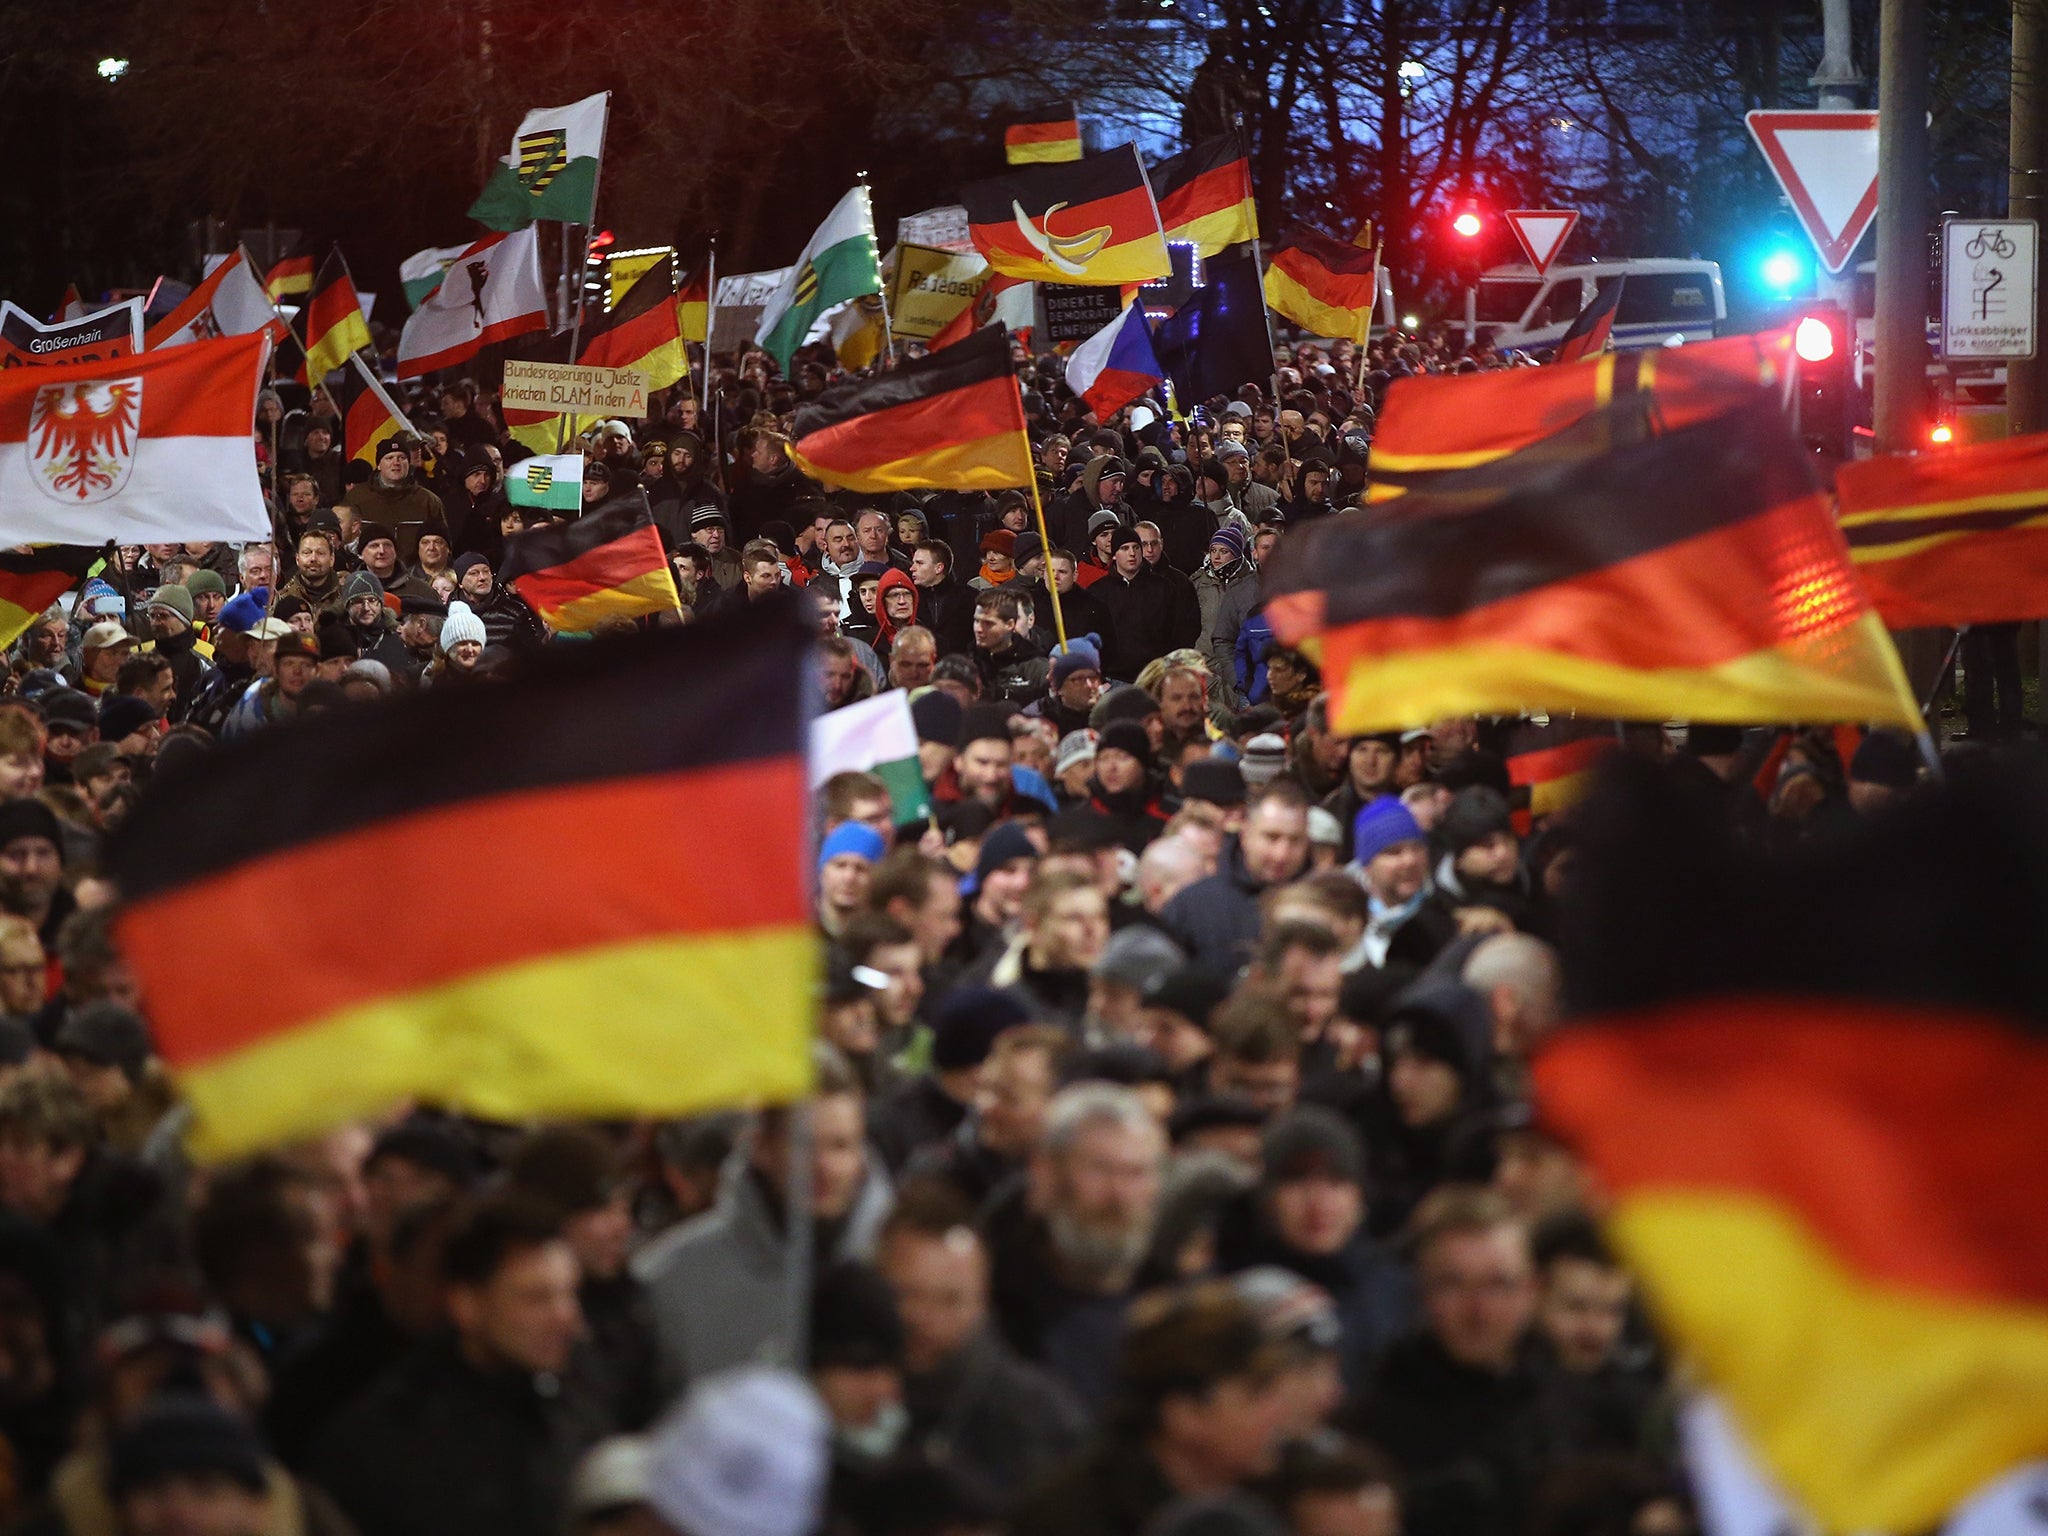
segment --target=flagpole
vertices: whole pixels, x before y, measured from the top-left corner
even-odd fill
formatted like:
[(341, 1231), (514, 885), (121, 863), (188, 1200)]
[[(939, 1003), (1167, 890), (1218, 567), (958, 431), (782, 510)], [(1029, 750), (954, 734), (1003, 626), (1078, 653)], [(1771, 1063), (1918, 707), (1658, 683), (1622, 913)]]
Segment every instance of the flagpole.
[[(1052, 545), (1032, 454), (1028, 425), (1019, 423), (1027, 466), (1034, 466), (1027, 470), (1037, 528), (1045, 560), (1045, 583), (1052, 604), (1056, 635), (1063, 651), (1069, 644), (1056, 578), (1052, 573), (1049, 562)], [(1021, 416), (1022, 396), (1020, 383), (1018, 398)]]
[[(1264, 292), (1264, 268), (1261, 236), (1255, 232), (1251, 242), (1263, 318), (1268, 341), (1267, 358), (1272, 367), (1268, 380), (1272, 391), (1272, 407), (1276, 421), (1280, 408), (1280, 394), (1277, 364), (1275, 360), (1276, 349), (1270, 311)], [(1233, 115), (1233, 127), (1249, 153), (1249, 144), (1244, 139), (1244, 120), (1241, 112)]]
[[(577, 267), (574, 280), (575, 305), (571, 328), (570, 363), (576, 363), (580, 344), (580, 331), (584, 305), (585, 282), (593, 242), (596, 232), (596, 212), (600, 196), (603, 161), (604, 140), (609, 128), (609, 100), (611, 92), (605, 91), (606, 102), (604, 126), (601, 130), (596, 168), (593, 173), (593, 185), (589, 219), (586, 224), (582, 258)], [(558, 440), (565, 448), (569, 414), (564, 412)]]
[[(863, 170), (857, 174), (857, 181), (868, 194), (868, 220), (871, 242), (874, 246), (878, 284), (877, 295), (884, 321), (884, 353), (887, 367), (895, 364), (893, 324), (887, 297), (887, 280), (880, 274), (880, 260), (879, 239), (874, 233), (872, 194), (867, 171)], [(899, 271), (901, 259), (899, 253)]]
[[(702, 365), (703, 375), (700, 405), (700, 412), (704, 419), (702, 424), (708, 431), (712, 374), (712, 335), (716, 312), (717, 274), (716, 261), (717, 233), (714, 229), (710, 236), (707, 260), (707, 294), (705, 336), (702, 345)], [(716, 445), (712, 445), (714, 458)]]

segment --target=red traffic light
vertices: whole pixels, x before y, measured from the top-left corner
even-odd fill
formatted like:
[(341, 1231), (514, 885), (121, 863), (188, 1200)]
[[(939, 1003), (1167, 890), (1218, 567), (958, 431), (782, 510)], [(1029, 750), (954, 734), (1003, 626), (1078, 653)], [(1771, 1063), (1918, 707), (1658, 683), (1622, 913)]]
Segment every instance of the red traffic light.
[(1836, 354), (1836, 343), (1833, 327), (1823, 318), (1808, 314), (1798, 321), (1794, 333), (1794, 349), (1800, 359), (1812, 363), (1826, 362)]
[(1460, 238), (1471, 239), (1479, 236), (1483, 228), (1483, 220), (1475, 207), (1466, 204), (1453, 218), (1452, 229)]
[(1946, 446), (1952, 443), (1954, 434), (1951, 426), (1947, 421), (1937, 422), (1931, 430), (1929, 436), (1931, 443), (1936, 446)]

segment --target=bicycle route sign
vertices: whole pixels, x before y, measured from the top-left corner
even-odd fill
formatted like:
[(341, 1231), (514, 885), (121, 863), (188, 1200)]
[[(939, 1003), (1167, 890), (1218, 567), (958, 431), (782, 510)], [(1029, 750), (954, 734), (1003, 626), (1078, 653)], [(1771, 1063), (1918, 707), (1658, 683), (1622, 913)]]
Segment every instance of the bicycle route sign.
[(1949, 359), (2009, 359), (2034, 357), (2037, 346), (2037, 222), (2032, 220), (1948, 220), (1943, 222), (1942, 353)]

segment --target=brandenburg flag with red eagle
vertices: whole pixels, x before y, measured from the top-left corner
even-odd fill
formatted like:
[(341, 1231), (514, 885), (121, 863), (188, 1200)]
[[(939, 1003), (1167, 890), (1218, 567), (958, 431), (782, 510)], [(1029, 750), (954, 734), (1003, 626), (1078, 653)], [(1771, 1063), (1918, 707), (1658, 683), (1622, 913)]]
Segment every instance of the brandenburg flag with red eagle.
[(92, 362), (0, 371), (0, 496), (9, 542), (100, 546), (110, 539), (126, 544), (267, 540), (272, 532), (257, 473), (253, 429), (256, 395), (270, 345), (264, 331)]

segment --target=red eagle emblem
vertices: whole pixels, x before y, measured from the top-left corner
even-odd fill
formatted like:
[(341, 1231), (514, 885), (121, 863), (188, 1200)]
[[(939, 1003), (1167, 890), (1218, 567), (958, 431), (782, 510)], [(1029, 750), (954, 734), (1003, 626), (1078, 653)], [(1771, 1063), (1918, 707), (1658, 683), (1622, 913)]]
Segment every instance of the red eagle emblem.
[(139, 433), (144, 380), (138, 378), (43, 386), (34, 400), (29, 421), (27, 450), (36, 483), (56, 500), (71, 506), (105, 501), (123, 489), (132, 470)]

